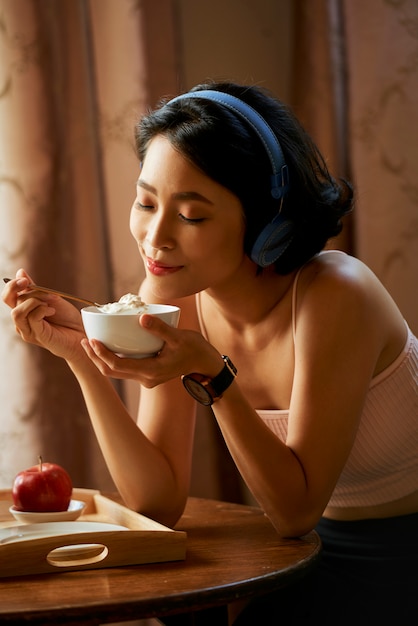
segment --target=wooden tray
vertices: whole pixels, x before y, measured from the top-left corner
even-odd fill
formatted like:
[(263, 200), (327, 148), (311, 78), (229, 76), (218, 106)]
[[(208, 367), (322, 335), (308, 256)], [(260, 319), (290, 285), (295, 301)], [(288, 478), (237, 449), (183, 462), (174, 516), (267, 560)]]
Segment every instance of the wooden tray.
[[(86, 502), (86, 507), (77, 521), (65, 523), (66, 530), (65, 534), (52, 534), (47, 536), (30, 538), (0, 542), (0, 577), (16, 576), (51, 573), (58, 573), (75, 570), (93, 569), (169, 561), (181, 560), (185, 558), (187, 537), (185, 532), (175, 531), (129, 509), (94, 490), (74, 489), (72, 498)], [(0, 490), (0, 532), (18, 526), (23, 529), (10, 513), (8, 509), (13, 504), (10, 490)], [(78, 528), (84, 528), (79, 522), (95, 522), (101, 530), (86, 531), (76, 532)], [(105, 531), (99, 526), (104, 523), (116, 525), (124, 528)], [(74, 528), (74, 532), (68, 532), (68, 525)]]

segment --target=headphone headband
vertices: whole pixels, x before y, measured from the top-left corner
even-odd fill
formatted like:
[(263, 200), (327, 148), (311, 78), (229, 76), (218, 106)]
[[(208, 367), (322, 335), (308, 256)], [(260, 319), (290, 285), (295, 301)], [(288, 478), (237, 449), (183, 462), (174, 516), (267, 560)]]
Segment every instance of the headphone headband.
[(292, 221), (282, 216), (280, 212), (284, 197), (289, 190), (288, 170), (280, 143), (269, 125), (257, 111), (239, 98), (223, 92), (214, 90), (202, 90), (189, 92), (178, 96), (169, 101), (167, 105), (184, 99), (200, 98), (216, 102), (229, 109), (244, 120), (255, 132), (261, 141), (268, 155), (272, 167), (271, 182), (271, 194), (274, 199), (281, 201), (280, 207), (274, 219), (266, 225), (256, 239), (250, 254), (253, 261), (262, 268), (274, 264), (286, 250), (292, 241), (294, 234), (294, 225)]
[(282, 199), (288, 190), (288, 170), (280, 144), (277, 138), (271, 128), (260, 114), (252, 107), (243, 101), (236, 97), (226, 93), (214, 90), (202, 90), (182, 94), (170, 100), (168, 104), (170, 104), (180, 100), (194, 98), (200, 98), (217, 102), (231, 110), (249, 124), (258, 136), (262, 143), (268, 155), (272, 167), (271, 184), (271, 194), (274, 199)]

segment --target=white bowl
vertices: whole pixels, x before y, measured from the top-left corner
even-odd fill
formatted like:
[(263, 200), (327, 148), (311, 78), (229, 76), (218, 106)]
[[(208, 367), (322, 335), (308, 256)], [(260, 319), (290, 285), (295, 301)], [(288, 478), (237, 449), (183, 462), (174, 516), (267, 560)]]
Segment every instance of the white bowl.
[[(94, 305), (81, 309), (82, 320), (86, 334), (89, 339), (96, 339), (103, 343), (108, 349), (119, 355), (134, 358), (144, 358), (157, 354), (163, 346), (163, 341), (140, 326), (139, 321), (140, 313), (128, 313), (110, 314), (102, 312)], [(166, 323), (174, 327), (177, 326), (181, 310), (176, 306), (156, 304), (148, 304), (145, 312), (161, 319)]]
[(86, 505), (85, 501), (71, 500), (68, 508), (66, 511), (54, 512), (35, 512), (19, 511), (12, 505), (9, 509), (10, 513), (14, 516), (16, 520), (22, 523), (27, 524), (67, 521), (75, 521), (81, 514)]

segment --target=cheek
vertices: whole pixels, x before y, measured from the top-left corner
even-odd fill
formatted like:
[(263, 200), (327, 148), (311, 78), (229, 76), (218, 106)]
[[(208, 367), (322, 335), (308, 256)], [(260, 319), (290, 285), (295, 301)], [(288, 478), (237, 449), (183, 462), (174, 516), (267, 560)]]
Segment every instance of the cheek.
[(245, 229), (243, 223), (237, 223), (224, 233), (224, 235), (218, 246), (222, 253), (221, 253), (223, 257), (230, 260), (231, 262), (240, 260), (244, 254), (244, 243)]
[(135, 208), (132, 208), (131, 211), (129, 223), (130, 232), (136, 241), (142, 241), (141, 226), (141, 221), (138, 217), (138, 213)]
[(214, 238), (205, 248), (205, 244), (201, 244), (200, 249), (203, 258), (202, 259), (205, 265), (205, 271), (221, 278), (223, 278), (238, 270), (242, 263), (245, 256), (243, 244), (244, 234), (238, 225), (236, 229), (225, 231), (221, 237)]

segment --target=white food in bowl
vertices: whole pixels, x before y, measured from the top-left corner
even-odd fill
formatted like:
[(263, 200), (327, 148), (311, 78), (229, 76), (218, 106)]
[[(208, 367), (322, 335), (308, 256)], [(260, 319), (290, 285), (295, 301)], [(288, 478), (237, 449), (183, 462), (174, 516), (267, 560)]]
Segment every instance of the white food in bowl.
[(105, 304), (97, 307), (100, 312), (110, 314), (141, 314), (147, 312), (148, 305), (144, 303), (139, 295), (129, 293), (122, 296), (118, 301)]

